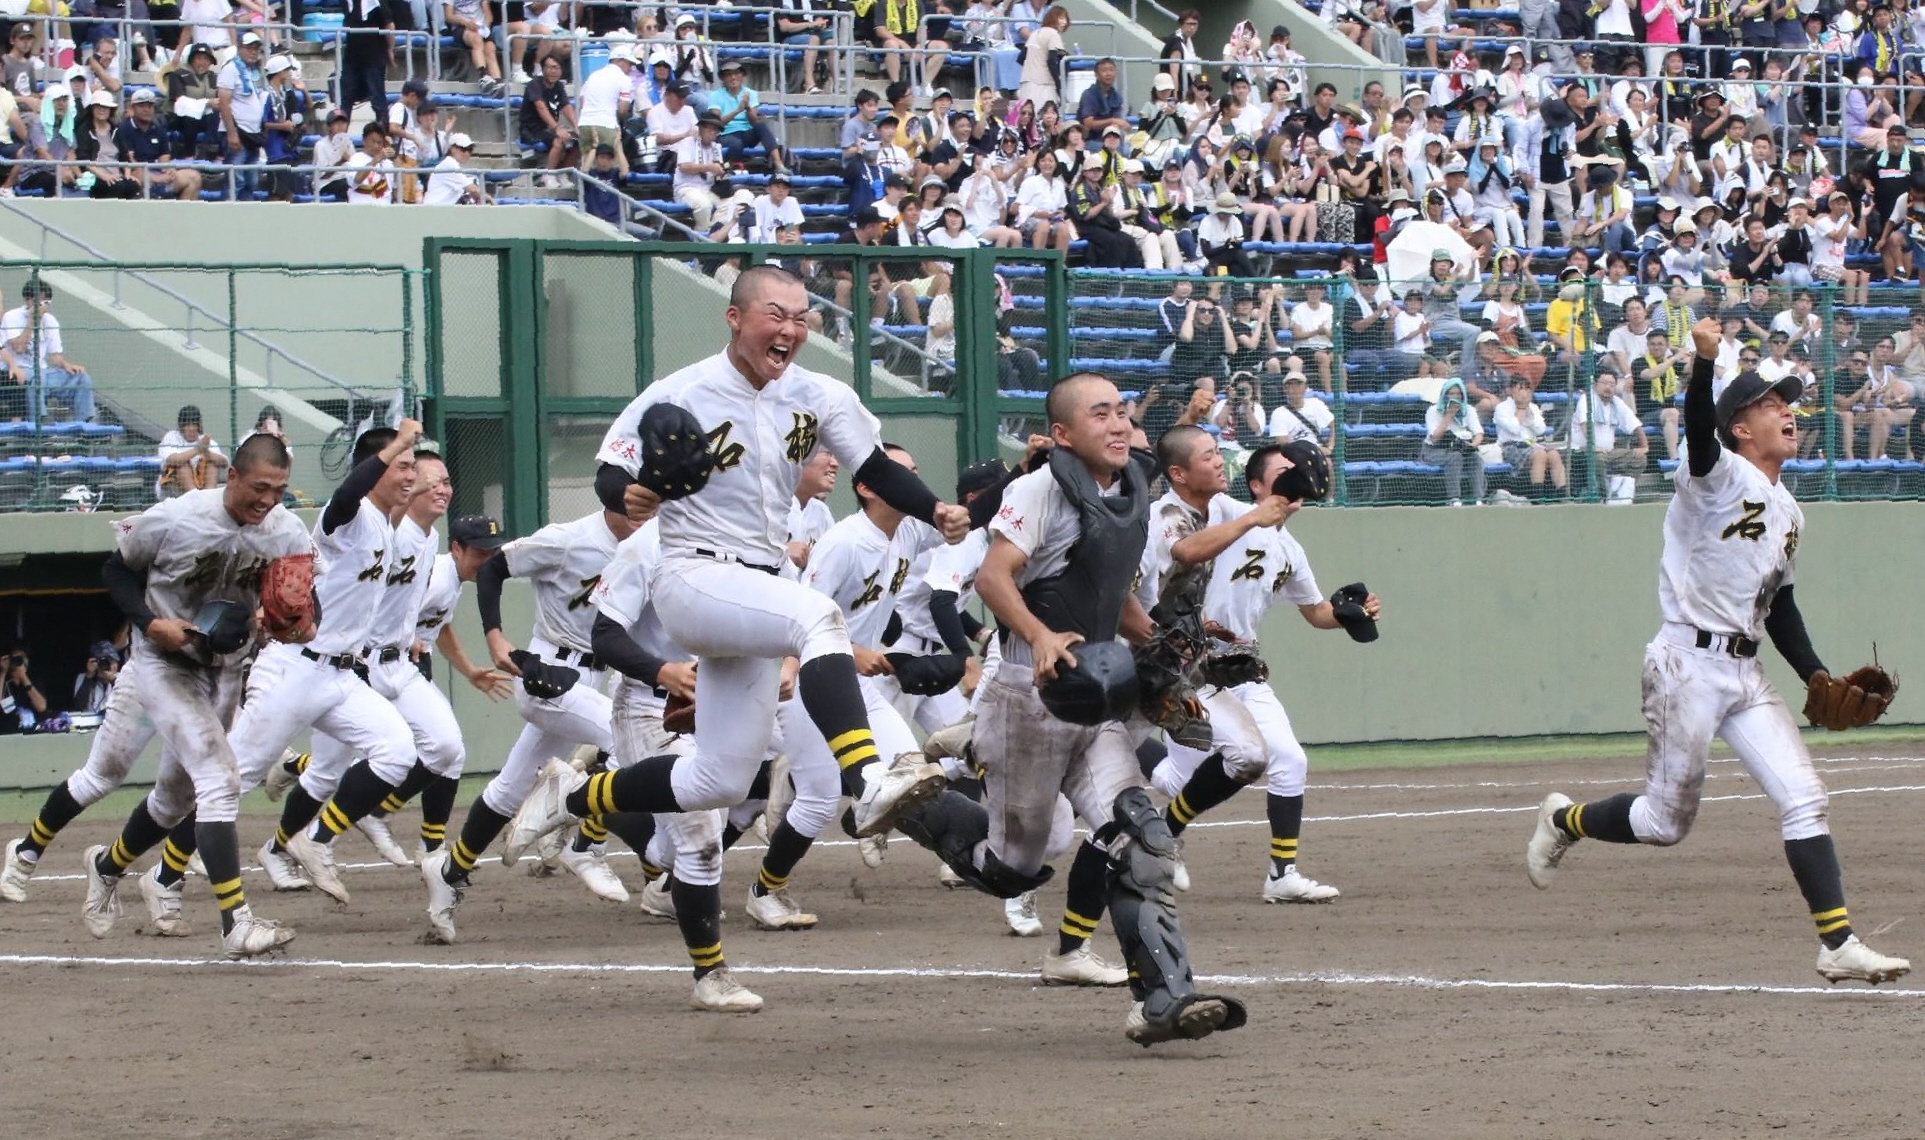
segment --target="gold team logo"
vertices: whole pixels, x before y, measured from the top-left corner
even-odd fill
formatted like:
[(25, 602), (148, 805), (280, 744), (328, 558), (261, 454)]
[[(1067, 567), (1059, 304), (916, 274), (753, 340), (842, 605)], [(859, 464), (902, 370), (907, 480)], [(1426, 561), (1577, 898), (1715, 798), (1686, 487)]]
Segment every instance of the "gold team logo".
[(797, 412), (793, 414), (793, 427), (784, 439), (787, 445), (786, 456), (788, 462), (799, 465), (805, 462), (815, 450), (819, 442), (818, 419), (813, 413)]
[(733, 426), (732, 421), (725, 421), (706, 435), (713, 459), (714, 469), (719, 472), (729, 470), (739, 465), (743, 460), (746, 450), (745, 445), (738, 443), (730, 443), (729, 438)]
[(1739, 519), (1722, 530), (1721, 538), (1725, 540), (1737, 537), (1752, 541), (1759, 541), (1766, 534), (1767, 527), (1761, 518), (1767, 506), (1764, 502), (1747, 500), (1742, 502), (1743, 513)]

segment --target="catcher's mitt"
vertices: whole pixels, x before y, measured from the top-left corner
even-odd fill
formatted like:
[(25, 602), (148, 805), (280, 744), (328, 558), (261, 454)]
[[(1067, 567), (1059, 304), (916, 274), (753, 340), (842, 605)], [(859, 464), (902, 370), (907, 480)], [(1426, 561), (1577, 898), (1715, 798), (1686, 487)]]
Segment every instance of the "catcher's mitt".
[(1875, 664), (1861, 667), (1844, 677), (1836, 679), (1821, 669), (1808, 679), (1804, 714), (1812, 725), (1836, 731), (1868, 725), (1879, 719), (1890, 705), (1898, 690), (1898, 679)]
[(1362, 643), (1374, 642), (1378, 638), (1377, 622), (1364, 610), (1364, 603), (1369, 596), (1369, 589), (1359, 581), (1342, 587), (1331, 595), (1333, 615), (1353, 640)]
[(539, 700), (555, 700), (566, 694), (580, 680), (581, 672), (568, 666), (549, 663), (528, 650), (514, 650), (509, 657), (521, 675), (523, 689), (530, 696)]
[(903, 693), (918, 696), (933, 696), (950, 691), (960, 684), (966, 672), (966, 658), (956, 654), (915, 655), (899, 652), (886, 655), (892, 666), (898, 686)]
[(671, 693), (666, 699), (663, 712), (663, 726), (666, 731), (680, 735), (689, 735), (695, 731), (695, 708), (693, 700)]
[(639, 448), (636, 482), (652, 491), (664, 502), (693, 495), (706, 485), (714, 465), (708, 438), (701, 425), (689, 411), (675, 404), (659, 403), (646, 408), (641, 417), (637, 429)]
[(1205, 648), (1199, 641), (1178, 629), (1163, 627), (1134, 652), (1139, 694), (1138, 706), (1145, 718), (1165, 731), (1173, 742), (1201, 751), (1210, 750), (1212, 734), (1207, 714), (1196, 695), (1196, 681)]
[(282, 641), (297, 640), (318, 626), (321, 616), (319, 600), (315, 595), (315, 556), (311, 553), (280, 556), (268, 562), (261, 576), (260, 593), (263, 628), (269, 637)]
[(1270, 673), (1267, 662), (1254, 645), (1234, 644), (1209, 653), (1202, 665), (1202, 678), (1208, 684), (1225, 689), (1231, 689), (1243, 684), (1268, 681)]

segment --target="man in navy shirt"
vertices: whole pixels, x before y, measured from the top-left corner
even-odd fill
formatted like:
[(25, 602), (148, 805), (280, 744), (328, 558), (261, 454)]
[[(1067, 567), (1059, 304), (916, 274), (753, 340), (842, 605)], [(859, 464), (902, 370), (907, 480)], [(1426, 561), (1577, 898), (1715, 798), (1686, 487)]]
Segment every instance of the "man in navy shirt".
[(1098, 61), (1095, 68), (1095, 83), (1083, 93), (1078, 105), (1077, 118), (1084, 131), (1086, 139), (1100, 140), (1105, 130), (1113, 125), (1121, 130), (1126, 137), (1131, 128), (1125, 112), (1123, 96), (1116, 86), (1117, 64), (1107, 57)]
[[(129, 100), (129, 116), (115, 130), (115, 141), (120, 153), (125, 159), (137, 162), (163, 164), (172, 162), (168, 132), (157, 119), (156, 108), (158, 97), (152, 89), (134, 90)], [(178, 198), (194, 202), (198, 197), (202, 182), (199, 171), (184, 168), (172, 170), (154, 170), (147, 172), (148, 196), (154, 198)]]

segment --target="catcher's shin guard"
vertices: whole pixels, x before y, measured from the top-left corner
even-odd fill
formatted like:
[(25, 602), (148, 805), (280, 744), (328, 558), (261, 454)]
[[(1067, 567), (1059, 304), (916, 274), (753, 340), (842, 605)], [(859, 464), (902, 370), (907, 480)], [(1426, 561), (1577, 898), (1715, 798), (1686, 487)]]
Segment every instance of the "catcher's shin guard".
[(1110, 852), (1109, 906), (1115, 931), (1131, 972), (1131, 992), (1143, 1005), (1144, 1018), (1154, 1023), (1174, 1023), (1186, 1007), (1205, 999), (1222, 1002), (1229, 1012), (1218, 1030), (1237, 1029), (1247, 1020), (1243, 1004), (1227, 997), (1197, 994), (1176, 908), (1173, 884), (1177, 843), (1144, 789), (1131, 788), (1116, 797), (1113, 822), (1097, 836)]
[(990, 850), (983, 853), (983, 866), (976, 866), (975, 851), (988, 838), (988, 816), (983, 806), (952, 790), (946, 790), (934, 800), (897, 822), (897, 830), (938, 855), (958, 876), (975, 889), (1002, 899), (1014, 898), (1041, 886), (1053, 876), (1053, 869), (1045, 866), (1034, 876), (1025, 875), (1003, 864)]

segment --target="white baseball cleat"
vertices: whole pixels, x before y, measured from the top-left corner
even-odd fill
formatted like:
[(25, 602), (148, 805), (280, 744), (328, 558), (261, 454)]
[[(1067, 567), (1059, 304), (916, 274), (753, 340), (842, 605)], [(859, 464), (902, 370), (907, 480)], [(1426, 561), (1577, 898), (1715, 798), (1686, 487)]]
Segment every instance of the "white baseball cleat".
[(25, 841), (17, 838), (8, 842), (4, 850), (4, 864), (0, 866), (0, 900), (18, 903), (26, 901), (28, 881), (37, 867), (37, 862), (31, 862), (19, 856), (19, 849)]
[(652, 916), (673, 920), (676, 916), (676, 909), (669, 885), (669, 876), (662, 875), (646, 883), (639, 897), (639, 907), (643, 912)]
[(356, 823), (356, 827), (386, 861), (396, 866), (414, 866), (413, 860), (395, 839), (385, 819), (371, 815), (363, 818)]
[(899, 818), (940, 793), (945, 783), (940, 767), (926, 761), (921, 752), (904, 752), (886, 766), (879, 762), (871, 764), (864, 771), (865, 780), (861, 795), (853, 805), (857, 838), (872, 836), (892, 829)]
[(189, 876), (198, 876), (204, 879), (209, 877), (204, 863), (199, 852), (195, 851), (188, 859), (187, 866), (184, 873)]
[(543, 766), (535, 788), (511, 821), (500, 854), (502, 865), (512, 867), (538, 839), (578, 822), (577, 818), (566, 809), (567, 796), (586, 783), (589, 777), (564, 761), (552, 759)]
[(605, 849), (601, 844), (593, 845), (586, 851), (575, 851), (572, 844), (564, 846), (559, 855), (561, 865), (578, 877), (591, 893), (601, 899), (623, 904), (630, 900), (630, 894), (620, 879), (606, 863)]
[(1172, 871), (1171, 887), (1178, 892), (1188, 892), (1191, 888), (1191, 881), (1186, 862), (1182, 859), (1182, 847), (1179, 839), (1177, 853)]
[(887, 831), (875, 835), (861, 838), (857, 840), (859, 857), (865, 866), (872, 869), (880, 867), (885, 860), (889, 838)]
[(248, 906), (244, 905), (234, 910), (232, 926), (222, 938), (223, 950), (227, 958), (236, 960), (258, 956), (279, 949), (292, 941), (296, 935), (293, 929), (273, 920), (255, 917)]
[(729, 1013), (754, 1013), (762, 1009), (763, 999), (735, 981), (727, 967), (721, 967), (705, 975), (696, 982), (690, 1001), (691, 1006), (699, 1010)]
[(293, 859), (284, 852), (275, 850), (271, 839), (262, 847), (257, 856), (270, 882), (272, 889), (276, 891), (304, 891), (312, 888), (313, 884)]
[(343, 904), (350, 902), (350, 895), (336, 868), (332, 844), (318, 842), (304, 829), (283, 844), (284, 851), (300, 868), (302, 872), (316, 889)]
[(97, 939), (106, 938), (123, 912), (117, 893), (120, 876), (103, 876), (98, 872), (97, 862), (107, 849), (106, 845), (95, 845), (84, 851), (87, 887), (87, 894), (83, 909), (83, 918), (88, 932)]
[(966, 887), (967, 883), (958, 873), (945, 862), (938, 862), (938, 884), (947, 889), (954, 890)]
[(451, 863), (451, 855), (446, 845), (425, 855), (420, 863), (421, 871), (428, 895), (427, 915), (430, 926), (430, 939), (446, 946), (454, 944), (458, 936), (453, 914), (463, 898), (463, 889), (447, 882), (446, 873)]
[(1261, 896), (1264, 903), (1285, 903), (1310, 904), (1330, 902), (1340, 897), (1340, 889), (1303, 876), (1293, 865), (1282, 875), (1269, 875), (1262, 889)]
[(810, 930), (818, 923), (818, 916), (804, 911), (793, 900), (786, 886), (760, 895), (750, 892), (746, 908), (749, 919), (760, 929), (774, 931)]
[(1096, 955), (1086, 944), (1073, 951), (1060, 955), (1052, 950), (1046, 954), (1041, 972), (1042, 984), (1104, 987), (1116, 987), (1126, 985), (1128, 981), (1127, 969), (1104, 960)]
[(1036, 905), (1036, 892), (1032, 890), (1015, 898), (1004, 900), (1005, 921), (1012, 935), (1018, 937), (1034, 937), (1042, 935), (1045, 929), (1037, 914)]
[(974, 718), (970, 717), (929, 734), (924, 742), (923, 753), (931, 760), (964, 758), (973, 740)]
[(153, 934), (165, 937), (185, 937), (189, 932), (182, 914), (182, 890), (179, 882), (170, 887), (160, 884), (156, 877), (160, 868), (158, 864), (153, 869), (139, 876), (138, 889), (150, 916)]
[(1875, 986), (1885, 981), (1895, 981), (1910, 972), (1909, 960), (1880, 954), (1853, 934), (1836, 949), (1820, 948), (1815, 969), (1830, 983), (1852, 980), (1863, 981)]
[(271, 765), (262, 786), (262, 790), (270, 802), (278, 802), (298, 783), (299, 773), (291, 767), (300, 755), (292, 748), (286, 748), (278, 761)]
[(1534, 832), (1528, 844), (1526, 854), (1527, 874), (1531, 883), (1539, 889), (1547, 889), (1555, 877), (1562, 859), (1575, 840), (1563, 832), (1554, 822), (1554, 815), (1575, 802), (1562, 793), (1553, 792), (1543, 800), (1538, 811)]

